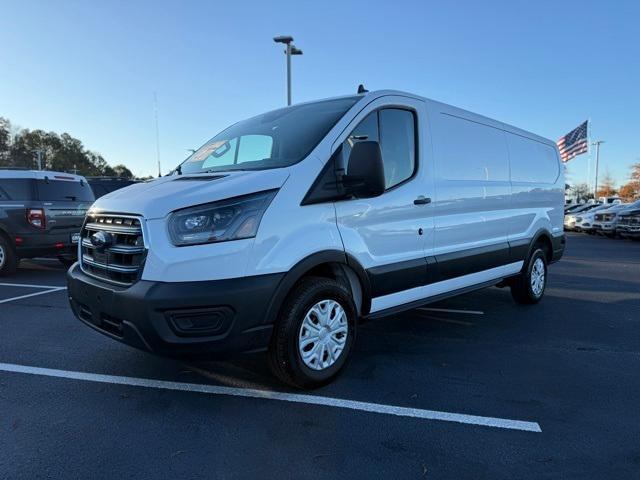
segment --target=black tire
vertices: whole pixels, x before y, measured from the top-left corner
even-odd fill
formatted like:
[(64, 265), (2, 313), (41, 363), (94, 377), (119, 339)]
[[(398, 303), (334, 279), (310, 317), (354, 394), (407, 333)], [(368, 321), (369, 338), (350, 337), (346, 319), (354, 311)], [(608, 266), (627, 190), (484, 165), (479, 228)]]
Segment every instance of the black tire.
[[(511, 282), (511, 293), (513, 298), (517, 303), (530, 305), (539, 302), (543, 296), (546, 288), (547, 278), (547, 260), (544, 252), (541, 248), (536, 248), (529, 258), (524, 269), (519, 276), (514, 278)], [(534, 292), (532, 277), (534, 270), (534, 264), (538, 270), (541, 264), (544, 272), (542, 279), (542, 285), (540, 290)]]
[[(268, 352), (269, 362), (272, 373), (285, 383), (296, 388), (311, 389), (319, 387), (330, 382), (341, 370), (345, 366), (355, 340), (357, 319), (356, 309), (349, 290), (342, 285), (332, 279), (317, 277), (309, 277), (301, 280), (289, 295), (285, 301), (275, 326)], [(315, 370), (306, 365), (302, 358), (299, 347), (299, 338), (304, 320), (311, 308), (324, 300), (332, 300), (338, 303), (346, 313), (347, 332), (344, 347), (337, 357), (333, 364), (321, 370)], [(324, 359), (327, 352), (323, 347), (321, 351)]]
[(15, 251), (13, 247), (5, 236), (0, 234), (0, 276), (7, 276), (15, 273), (18, 264), (18, 260)]

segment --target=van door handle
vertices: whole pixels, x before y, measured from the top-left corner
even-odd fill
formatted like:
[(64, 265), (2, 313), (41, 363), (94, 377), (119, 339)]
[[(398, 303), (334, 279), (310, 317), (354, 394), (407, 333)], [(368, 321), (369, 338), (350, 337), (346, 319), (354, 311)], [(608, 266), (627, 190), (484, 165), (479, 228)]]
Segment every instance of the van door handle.
[(424, 197), (422, 195), (415, 199), (413, 203), (416, 205), (423, 205), (431, 203), (431, 198), (429, 197)]

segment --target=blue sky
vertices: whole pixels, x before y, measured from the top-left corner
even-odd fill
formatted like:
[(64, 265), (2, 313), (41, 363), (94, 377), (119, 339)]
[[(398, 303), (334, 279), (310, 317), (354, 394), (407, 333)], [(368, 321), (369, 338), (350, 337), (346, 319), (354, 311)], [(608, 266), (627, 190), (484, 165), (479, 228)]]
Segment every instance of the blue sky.
[[(285, 61), (282, 49), (270, 40), (276, 34), (291, 34), (305, 55), (293, 58), (294, 102), (352, 93), (361, 82), (371, 89), (393, 88), (410, 91), (501, 120), (555, 140), (589, 117), (592, 122), (592, 135), (603, 140), (600, 171), (609, 171), (619, 183), (626, 180), (629, 164), (640, 160), (640, 38), (638, 32), (640, 1), (482, 1), (305, 2), (100, 1), (0, 1), (0, 114), (22, 127), (69, 132), (113, 164), (124, 163), (140, 176), (156, 173), (156, 159), (153, 91), (158, 95), (161, 160), (164, 172), (187, 156), (187, 148), (195, 148), (232, 122), (282, 105), (285, 101)], [(569, 181), (586, 181), (589, 172), (593, 175), (593, 159), (585, 154), (569, 163)]]

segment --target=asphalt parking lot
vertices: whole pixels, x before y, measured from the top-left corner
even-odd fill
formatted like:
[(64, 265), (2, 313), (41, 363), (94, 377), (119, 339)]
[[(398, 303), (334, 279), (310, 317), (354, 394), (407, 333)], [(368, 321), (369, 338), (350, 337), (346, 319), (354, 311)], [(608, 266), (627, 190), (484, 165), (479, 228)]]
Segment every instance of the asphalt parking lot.
[(507, 289), (487, 289), (360, 327), (354, 358), (336, 382), (311, 394), (289, 391), (271, 378), (262, 356), (239, 357), (227, 362), (188, 363), (158, 357), (123, 346), (89, 329), (74, 318), (67, 304), (63, 268), (56, 262), (24, 262), (17, 275), (0, 283), (0, 478), (247, 478), (284, 476), (294, 478), (640, 478), (640, 243), (569, 234), (566, 256), (550, 268), (550, 281), (544, 301), (533, 307), (516, 306)]

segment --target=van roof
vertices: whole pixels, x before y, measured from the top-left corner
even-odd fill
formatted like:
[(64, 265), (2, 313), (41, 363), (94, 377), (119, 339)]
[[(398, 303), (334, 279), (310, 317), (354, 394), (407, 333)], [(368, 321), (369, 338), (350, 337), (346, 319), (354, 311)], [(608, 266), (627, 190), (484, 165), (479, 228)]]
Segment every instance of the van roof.
[(80, 181), (86, 181), (85, 177), (78, 175), (64, 172), (60, 172), (43, 170), (22, 170), (0, 169), (0, 179), (43, 179), (47, 178), (57, 180)]
[(447, 113), (456, 112), (461, 117), (502, 130), (507, 131), (522, 136), (556, 147), (556, 142), (547, 138), (540, 136), (536, 134), (488, 117), (465, 110), (448, 104), (410, 93), (402, 91), (384, 89), (386, 90), (378, 90), (366, 93), (362, 95), (365, 98), (372, 100), (376, 98), (390, 95), (403, 96), (421, 100), (430, 103), (432, 107), (437, 108), (446, 107)]

